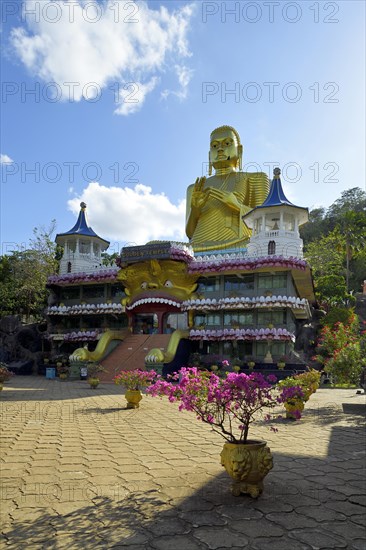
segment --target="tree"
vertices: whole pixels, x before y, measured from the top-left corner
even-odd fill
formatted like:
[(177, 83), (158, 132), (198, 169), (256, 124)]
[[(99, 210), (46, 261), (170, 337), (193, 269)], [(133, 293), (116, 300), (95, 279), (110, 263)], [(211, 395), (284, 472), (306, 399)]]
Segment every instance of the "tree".
[(348, 211), (340, 216), (337, 228), (344, 238), (346, 265), (346, 283), (347, 291), (349, 290), (350, 268), (350, 262), (353, 256), (360, 252), (364, 252), (366, 245), (366, 214), (363, 212), (358, 212)]
[(101, 255), (102, 260), (102, 264), (106, 266), (112, 266), (112, 267), (116, 265), (116, 259), (118, 258), (119, 254), (120, 253), (116, 252), (112, 254), (106, 253), (108, 252), (103, 252)]
[(319, 235), (328, 233), (327, 221), (325, 222), (326, 209), (322, 207), (311, 210), (309, 213), (309, 221), (304, 225), (300, 228), (300, 234), (305, 244), (313, 241), (319, 238)]
[(343, 255), (342, 251), (345, 246), (345, 240), (337, 231), (321, 237), (306, 246), (306, 257), (310, 263), (315, 277), (324, 276), (334, 274), (338, 275), (344, 273), (343, 264)]
[(22, 251), (14, 251), (12, 254), (0, 257), (0, 300), (1, 304), (0, 315), (20, 314), (33, 315), (37, 318), (41, 318), (47, 303), (47, 292), (46, 285), (48, 276), (57, 272), (59, 249), (51, 239), (56, 225), (53, 219), (48, 229), (42, 227), (33, 229), (33, 237), (29, 242), (29, 249)]
[(366, 209), (366, 193), (360, 188), (356, 187), (342, 192), (341, 197), (334, 202), (329, 208), (326, 215), (328, 219), (336, 221), (346, 213), (352, 211), (358, 213), (358, 212), (365, 213)]
[(317, 346), (315, 359), (323, 365), (325, 371), (332, 376), (335, 383), (346, 384), (359, 384), (361, 374), (366, 362), (363, 346), (364, 336), (359, 331), (359, 320), (356, 314), (352, 314), (346, 322), (337, 322), (333, 326), (325, 325), (321, 331)]
[(355, 300), (355, 298), (347, 292), (346, 282), (344, 277), (340, 275), (333, 274), (319, 277), (315, 281), (316, 294), (320, 302), (325, 302), (328, 306), (333, 307), (338, 305), (353, 304)]
[[(309, 223), (305, 225), (301, 232), (304, 242), (305, 255), (313, 269), (314, 280), (318, 298), (328, 305), (345, 304), (353, 302), (348, 293), (360, 291), (361, 285), (365, 277), (366, 251), (366, 193), (359, 188), (352, 188), (344, 192), (326, 211), (322, 208), (317, 208), (310, 212)], [(332, 292), (332, 284), (334, 284), (334, 292)]]

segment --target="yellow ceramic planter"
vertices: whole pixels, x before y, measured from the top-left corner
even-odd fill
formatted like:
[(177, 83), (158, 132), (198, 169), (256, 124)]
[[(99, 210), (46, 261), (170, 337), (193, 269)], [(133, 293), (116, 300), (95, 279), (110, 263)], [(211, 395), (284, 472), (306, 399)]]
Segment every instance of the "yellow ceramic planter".
[(221, 463), (225, 468), (227, 472), (233, 480), (231, 491), (234, 496), (238, 496), (242, 493), (247, 493), (254, 498), (258, 497), (263, 491), (263, 479), (273, 467), (273, 459), (270, 450), (265, 441), (249, 441), (245, 444), (225, 443), (221, 455)]
[(91, 389), (94, 389), (98, 387), (100, 380), (97, 378), (89, 378), (88, 381), (89, 384)]
[(125, 396), (125, 397), (127, 401), (127, 408), (138, 408), (139, 406), (139, 402), (141, 401), (142, 397), (140, 390), (127, 390)]
[(296, 416), (295, 411), (300, 411), (301, 413), (304, 409), (304, 405), (305, 407), (304, 401), (301, 399), (292, 399), (283, 403), (286, 410), (286, 418), (293, 419), (293, 420), (297, 420), (300, 419)]

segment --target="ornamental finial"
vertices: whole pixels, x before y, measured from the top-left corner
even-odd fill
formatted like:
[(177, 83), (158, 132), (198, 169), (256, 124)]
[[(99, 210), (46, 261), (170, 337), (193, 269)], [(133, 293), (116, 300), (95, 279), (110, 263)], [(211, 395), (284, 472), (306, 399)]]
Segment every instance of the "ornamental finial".
[(276, 169), (275, 167), (273, 171), (274, 177), (274, 179), (279, 179), (281, 172), (280, 168), (276, 167)]
[(85, 210), (87, 205), (86, 204), (85, 202), (81, 202), (80, 205), (81, 209)]

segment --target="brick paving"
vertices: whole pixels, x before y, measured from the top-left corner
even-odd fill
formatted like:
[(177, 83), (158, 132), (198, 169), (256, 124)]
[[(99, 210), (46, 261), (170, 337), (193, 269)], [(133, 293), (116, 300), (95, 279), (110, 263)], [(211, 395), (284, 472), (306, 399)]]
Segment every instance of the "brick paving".
[(365, 397), (352, 390), (320, 389), (307, 404), (301, 422), (287, 421), (278, 425), (279, 433), (275, 434), (260, 422), (252, 428), (252, 436), (268, 440), (274, 458), (274, 469), (266, 476), (264, 493), (256, 501), (245, 495), (234, 497), (229, 493), (230, 480), (218, 461), (224, 440), (187, 412), (178, 412), (177, 405), (164, 400), (144, 396), (139, 410), (126, 410), (122, 388), (103, 383), (97, 390), (90, 390), (87, 382), (50, 380), (40, 377), (14, 377), (1, 391), (1, 528), (0, 549), (104, 549), (119, 548), (167, 550), (226, 549), (281, 550), (366, 549), (365, 432)]

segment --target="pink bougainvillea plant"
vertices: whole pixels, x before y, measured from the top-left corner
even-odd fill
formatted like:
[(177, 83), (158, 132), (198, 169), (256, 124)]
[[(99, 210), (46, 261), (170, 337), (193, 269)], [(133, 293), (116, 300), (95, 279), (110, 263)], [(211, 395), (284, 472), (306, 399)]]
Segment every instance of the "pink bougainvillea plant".
[(120, 385), (124, 387), (129, 390), (140, 390), (150, 385), (155, 379), (157, 375), (155, 371), (144, 371), (137, 369), (135, 370), (123, 371), (113, 378), (115, 384)]
[[(152, 396), (167, 396), (171, 402), (179, 402), (179, 410), (186, 410), (194, 412), (198, 419), (208, 424), (228, 442), (243, 444), (248, 443), (248, 434), (250, 425), (255, 419), (259, 413), (264, 413), (266, 409), (271, 409), (285, 400), (281, 390), (275, 387), (276, 377), (270, 375), (266, 377), (259, 373), (246, 374), (228, 373), (226, 378), (221, 378), (214, 373), (199, 370), (194, 368), (182, 368), (179, 374), (174, 376), (172, 381), (166, 381), (160, 378), (146, 390)], [(267, 412), (264, 416), (265, 420), (269, 420), (270, 416)], [(286, 399), (291, 391), (286, 388)]]

